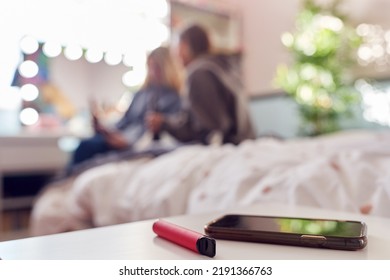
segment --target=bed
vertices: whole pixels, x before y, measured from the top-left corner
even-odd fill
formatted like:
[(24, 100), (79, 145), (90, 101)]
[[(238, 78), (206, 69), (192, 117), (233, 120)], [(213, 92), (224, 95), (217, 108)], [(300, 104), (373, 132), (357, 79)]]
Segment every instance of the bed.
[(244, 142), (238, 146), (229, 145), (217, 146), (186, 146), (154, 159), (147, 158), (111, 163), (90, 169), (75, 178), (48, 187), (37, 200), (32, 211), (31, 223), (32, 235), (48, 234), (175, 215), (227, 210), (231, 207), (245, 206), (258, 203), (271, 203), (292, 204), (347, 211), (390, 217), (390, 131), (382, 131), (348, 130), (320, 137), (283, 140), (272, 138), (262, 138)]

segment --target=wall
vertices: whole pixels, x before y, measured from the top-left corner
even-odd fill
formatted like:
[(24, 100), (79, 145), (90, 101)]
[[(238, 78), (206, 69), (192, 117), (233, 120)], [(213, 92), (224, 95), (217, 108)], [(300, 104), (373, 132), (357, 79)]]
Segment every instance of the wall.
[[(288, 62), (290, 57), (280, 42), (280, 36), (283, 32), (293, 30), (295, 15), (299, 8), (301, 0), (271, 0), (273, 1), (256, 0), (174, 0), (179, 2), (198, 3), (205, 5), (212, 6), (210, 3), (214, 3), (219, 7), (226, 7), (226, 10), (236, 9), (238, 13), (241, 13), (242, 23), (242, 33), (243, 47), (245, 51), (244, 62), (244, 69), (245, 83), (248, 93), (255, 94), (272, 91), (274, 87), (272, 82), (275, 74), (276, 68), (279, 63)], [(390, 7), (390, 0), (344, 0), (345, 6), (349, 16), (353, 17), (356, 22), (362, 21), (369, 22), (377, 22), (387, 28), (390, 28), (390, 19), (387, 12)], [(8, 38), (17, 38), (23, 33), (21, 29), (28, 29), (21, 20), (23, 14), (27, 14), (28, 12), (24, 7), (26, 3), (22, 0), (18, 0), (12, 5), (13, 9), (7, 9), (9, 5), (4, 4), (0, 4), (0, 22), (2, 26), (13, 25), (13, 32), (8, 32)], [(16, 48), (10, 45), (10, 40), (5, 40), (5, 44), (2, 44), (2, 48), (7, 47), (7, 53)], [(0, 68), (1, 74), (0, 79), (9, 78), (13, 70), (6, 72)], [(131, 45), (131, 40), (125, 40), (126, 36), (121, 36), (125, 38), (120, 43)], [(13, 52), (11, 56), (17, 59), (17, 53)], [(124, 6), (125, 1), (123, 0), (117, 3)], [(120, 34), (121, 30), (115, 32), (110, 32)], [(33, 4), (28, 4), (33, 8)], [(17, 12), (19, 8), (22, 12)], [(0, 61), (5, 58), (0, 57)], [(39, 3), (44, 0), (38, 0)]]
[[(295, 14), (298, 10), (301, 0), (212, 0), (216, 2), (222, 2), (233, 5), (241, 12), (242, 24), (242, 37), (245, 53), (243, 66), (246, 89), (251, 94), (267, 94), (275, 90), (272, 82), (275, 74), (276, 68), (279, 63), (288, 62), (290, 57), (280, 42), (280, 36), (283, 32), (293, 30)], [(118, 72), (113, 67), (108, 75), (98, 65), (95, 73), (86, 78), (89, 83), (94, 81), (95, 85), (88, 88), (87, 83), (84, 78), (86, 74), (78, 72), (86, 66), (80, 65), (80, 69), (76, 70), (70, 66), (58, 64), (52, 66), (61, 70), (52, 77), (66, 91), (70, 93), (72, 99), (78, 99), (83, 94), (90, 94), (98, 92), (103, 96), (109, 96), (113, 98), (122, 93), (122, 89), (115, 86), (108, 88), (104, 81), (120, 79), (121, 75), (114, 77)], [(251, 107), (262, 134), (268, 132), (270, 128), (277, 127), (287, 137), (295, 134), (297, 117), (293, 107), (286, 99), (271, 99), (262, 103), (256, 101)], [(12, 30), (2, 29), (0, 34), (7, 38), (1, 45), (0, 59), (1, 65), (6, 60), (18, 61), (19, 57), (16, 49), (19, 36), (23, 34), (23, 21), (19, 21), (27, 11), (25, 7), (27, 0), (14, 1), (12, 9), (7, 9), (7, 2), (0, 4), (0, 20), (1, 26), (13, 26)], [(356, 21), (363, 20), (367, 22), (377, 22), (390, 29), (388, 13), (390, 0), (345, 0), (345, 5), (349, 15), (353, 16)], [(0, 67), (0, 87), (8, 82), (12, 77), (14, 69), (5, 69)], [(64, 77), (70, 72), (72, 73), (72, 77)], [(115, 85), (123, 86), (115, 80)], [(194, 0), (187, 0), (191, 2), (197, 2)], [(210, 1), (202, 0), (206, 3)]]
[(57, 85), (66, 96), (75, 104), (78, 109), (84, 109), (89, 106), (88, 101), (96, 100), (106, 104), (114, 105), (126, 90), (126, 88), (122, 82), (122, 75), (130, 69), (122, 64), (111, 66), (102, 61), (92, 64), (88, 62), (83, 58), (76, 61), (69, 61), (62, 55), (53, 59), (50, 59), (51, 79), (53, 84)]
[(299, 0), (291, 0), (287, 1), (283, 0), (264, 1), (252, 0), (246, 0), (240, 1), (235, 1), (241, 10), (243, 23), (243, 43), (245, 52), (243, 68), (245, 80), (246, 90), (251, 94), (262, 92), (268, 92), (275, 88), (272, 84), (275, 73), (276, 67), (280, 62), (288, 61), (288, 55), (281, 43), (280, 36), (283, 32), (291, 30), (298, 7)]
[[(245, 51), (243, 66), (245, 83), (247, 91), (251, 96), (269, 94), (273, 92), (280, 92), (272, 85), (277, 66), (282, 63), (288, 63), (291, 57), (281, 43), (280, 37), (283, 32), (293, 31), (294, 27), (295, 16), (299, 9), (301, 0), (291, 0), (287, 1), (279, 0), (268, 1), (250, 0), (230, 0), (241, 9), (243, 24), (243, 43)], [(258, 135), (275, 135), (287, 138), (296, 137), (299, 133), (299, 116), (296, 104), (291, 99), (278, 95), (272, 97), (251, 99), (250, 108)], [(390, 18), (388, 14), (390, 0), (344, 0), (342, 8), (355, 24), (362, 22), (379, 24), (385, 28), (390, 30)], [(342, 120), (342, 128), (369, 128), (382, 129), (382, 126), (364, 120), (361, 107), (354, 108), (355, 116), (351, 119)], [(368, 68), (361, 72), (377, 78), (390, 76), (390, 71), (378, 73)]]
[[(239, 8), (242, 14), (243, 26), (243, 42), (245, 53), (243, 68), (246, 88), (250, 95), (254, 95), (263, 94), (275, 90), (273, 81), (277, 65), (289, 62), (290, 56), (281, 43), (280, 37), (283, 32), (289, 31), (293, 31), (294, 27), (295, 16), (301, 4), (302, 0), (274, 0), (270, 1), (256, 0), (229, 0)], [(364, 22), (374, 24), (379, 24), (385, 28), (390, 30), (390, 17), (387, 15), (390, 8), (390, 0), (344, 0), (342, 7), (343, 10), (351, 19), (356, 24)], [(390, 77), (390, 68), (385, 72), (377, 73), (373, 74), (373, 69), (366, 69), (363, 73), (371, 76), (380, 77)], [(320, 2), (327, 2), (326, 0)]]

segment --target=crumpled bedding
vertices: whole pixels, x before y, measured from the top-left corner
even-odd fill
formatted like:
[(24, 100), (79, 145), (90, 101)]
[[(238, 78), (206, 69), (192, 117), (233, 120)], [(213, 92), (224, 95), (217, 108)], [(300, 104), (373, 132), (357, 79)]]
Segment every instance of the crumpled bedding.
[(89, 170), (63, 184), (50, 187), (38, 198), (32, 213), (31, 226), (33, 235), (46, 234), (175, 215), (227, 210), (232, 207), (245, 206), (258, 203), (274, 203), (303, 205), (344, 211), (363, 212), (367, 214), (390, 217), (390, 131), (345, 131), (334, 134), (313, 138), (302, 138), (284, 141), (272, 138), (261, 138), (243, 143), (238, 146), (229, 145), (219, 146), (186, 146), (154, 159), (146, 158), (107, 164)]

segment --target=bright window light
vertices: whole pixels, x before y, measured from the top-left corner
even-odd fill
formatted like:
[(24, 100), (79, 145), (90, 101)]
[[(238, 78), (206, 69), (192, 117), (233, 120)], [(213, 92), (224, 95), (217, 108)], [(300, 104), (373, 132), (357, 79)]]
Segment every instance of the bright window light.
[(37, 99), (39, 95), (39, 91), (37, 87), (35, 85), (31, 84), (26, 84), (22, 86), (20, 90), (21, 96), (23, 100), (29, 102), (29, 101), (33, 101)]
[(39, 115), (37, 111), (35, 109), (31, 108), (24, 108), (20, 113), (20, 120), (22, 124), (28, 126), (33, 125), (37, 123), (39, 119)]
[(39, 67), (38, 66), (35, 62), (30, 60), (25, 60), (27, 61), (22, 62), (19, 67), (19, 74), (26, 78), (31, 78), (37, 75), (39, 71)]
[(390, 88), (384, 89), (375, 86), (360, 78), (355, 84), (356, 89), (362, 94), (363, 114), (364, 119), (370, 122), (377, 123), (383, 125), (390, 126)]
[(38, 49), (39, 48), (39, 44), (37, 40), (34, 37), (30, 36), (24, 36), (20, 42), (20, 47), (23, 53), (27, 54), (31, 54), (35, 53)]

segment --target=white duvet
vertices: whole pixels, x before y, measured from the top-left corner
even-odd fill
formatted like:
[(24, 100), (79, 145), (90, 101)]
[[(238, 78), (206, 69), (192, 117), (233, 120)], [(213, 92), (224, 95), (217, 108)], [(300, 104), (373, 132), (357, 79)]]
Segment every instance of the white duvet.
[(34, 208), (32, 218), (33, 234), (45, 234), (77, 229), (190, 213), (224, 210), (234, 207), (266, 202), (303, 205), (339, 210), (358, 212), (362, 210), (368, 213), (390, 217), (390, 132), (348, 131), (322, 137), (283, 141), (263, 138), (245, 142), (238, 146), (192, 146), (184, 147), (156, 159), (144, 159), (108, 164), (89, 170), (67, 184), (50, 188), (39, 198)]

